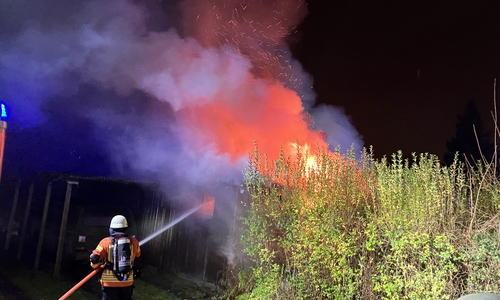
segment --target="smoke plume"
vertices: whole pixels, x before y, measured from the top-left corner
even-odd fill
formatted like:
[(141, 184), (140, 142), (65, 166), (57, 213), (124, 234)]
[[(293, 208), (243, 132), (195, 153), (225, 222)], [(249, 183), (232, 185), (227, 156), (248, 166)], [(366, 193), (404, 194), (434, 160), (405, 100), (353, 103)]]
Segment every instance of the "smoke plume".
[[(256, 140), (260, 150), (268, 154), (271, 159), (277, 158), (281, 147), (288, 151), (294, 151), (292, 143), (347, 148), (354, 144), (358, 151), (362, 146), (361, 139), (342, 109), (324, 105), (315, 106), (312, 79), (292, 57), (289, 48), (294, 32), (307, 13), (304, 0), (254, 1), (232, 0), (188, 0), (161, 6), (159, 2), (144, 4), (127, 0), (85, 1), (39, 0), (5, 0), (0, 4), (0, 93), (12, 112), (9, 138), (19, 142), (12, 150), (6, 145), (6, 165), (18, 170), (58, 171), (102, 175), (100, 170), (109, 164), (109, 175), (168, 183), (175, 180), (179, 194), (186, 195), (192, 186), (211, 187), (217, 182), (241, 182), (243, 169)], [(98, 166), (90, 172), (85, 168), (93, 164)]]
[[(300, 0), (279, 1), (187, 0), (159, 15), (160, 7), (147, 7), (125, 0), (67, 2), (59, 0), (35, 1), (7, 0), (0, 4), (0, 27), (5, 29), (0, 34), (0, 85), (3, 99), (11, 105), (13, 128), (37, 127), (62, 116), (79, 116), (93, 131), (95, 140), (101, 143), (116, 172), (150, 177), (161, 181), (163, 176), (175, 176), (193, 184), (207, 184), (215, 180), (229, 180), (238, 178), (256, 139), (260, 149), (275, 158), (280, 147), (295, 142), (314, 144), (324, 144), (320, 130), (327, 133), (327, 141), (340, 144), (344, 149), (353, 144), (358, 148), (362, 145), (360, 138), (341, 109), (330, 107), (313, 108), (314, 93), (311, 88), (311, 79), (292, 58), (286, 40), (306, 14), (305, 3)], [(313, 124), (306, 113), (319, 117)], [(174, 22), (172, 15), (182, 15), (181, 21)]]

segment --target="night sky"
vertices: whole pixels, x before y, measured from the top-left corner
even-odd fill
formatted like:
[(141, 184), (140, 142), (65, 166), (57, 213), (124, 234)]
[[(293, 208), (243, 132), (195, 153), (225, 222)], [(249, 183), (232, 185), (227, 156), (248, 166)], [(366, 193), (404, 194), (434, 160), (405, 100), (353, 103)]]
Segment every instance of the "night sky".
[(351, 116), (353, 124), (363, 137), (366, 146), (373, 145), (377, 156), (388, 155), (401, 149), (405, 154), (429, 152), (441, 157), (446, 150), (446, 141), (454, 137), (458, 115), (463, 115), (467, 101), (471, 99), (477, 102), (487, 130), (493, 131), (491, 112), (493, 108), (493, 89), (494, 79), (500, 76), (500, 3), (496, 1), (326, 1), (312, 0), (308, 2), (309, 13), (299, 30), (300, 41), (292, 50), (307, 72), (312, 73), (318, 102), (333, 103), (344, 108), (347, 115)]
[[(354, 143), (356, 148), (373, 146), (377, 157), (388, 156), (400, 149), (404, 154), (429, 152), (442, 157), (446, 150), (446, 141), (453, 138), (459, 114), (463, 114), (467, 100), (477, 101), (487, 129), (492, 129), (493, 83), (500, 70), (500, 3), (493, 1), (436, 1), (427, 3), (398, 1), (355, 1), (309, 0), (306, 5), (300, 0), (259, 2), (228, 0), (199, 0), (146, 2), (136, 1), (137, 7), (126, 1), (92, 2), (88, 5), (57, 0), (44, 1), (27, 7), (25, 1), (7, 0), (0, 3), (0, 91), (2, 98), (11, 108), (3, 173), (18, 176), (32, 172), (58, 172), (127, 177), (134, 174), (141, 178), (159, 179), (173, 172), (175, 176), (196, 182), (234, 172), (228, 165), (244, 166), (247, 148), (238, 148), (242, 141), (237, 134), (235, 139), (225, 139), (218, 134), (250, 123), (250, 116), (273, 112), (281, 117), (276, 129), (255, 116), (252, 134), (261, 129), (292, 137), (296, 130), (287, 129), (285, 115), (293, 118), (296, 107), (274, 112), (276, 105), (253, 112), (250, 108), (259, 105), (244, 106), (241, 114), (231, 105), (224, 108), (236, 112), (236, 118), (227, 118), (231, 125), (217, 124), (211, 132), (212, 120), (219, 119), (226, 110), (212, 109), (218, 113), (203, 119), (191, 101), (193, 96), (216, 103), (220, 97), (254, 97), (266, 89), (284, 96), (283, 91), (261, 86), (260, 80), (281, 81), (301, 97), (319, 129), (326, 132), (330, 143), (342, 144), (344, 149)], [(178, 80), (177, 85), (162, 86), (166, 75)], [(250, 83), (243, 80), (249, 71), (258, 78)], [(229, 47), (236, 47), (246, 58), (240, 57)], [(189, 60), (179, 55), (193, 52)], [(220, 49), (203, 52), (202, 47)], [(313, 142), (317, 136), (306, 133)]]

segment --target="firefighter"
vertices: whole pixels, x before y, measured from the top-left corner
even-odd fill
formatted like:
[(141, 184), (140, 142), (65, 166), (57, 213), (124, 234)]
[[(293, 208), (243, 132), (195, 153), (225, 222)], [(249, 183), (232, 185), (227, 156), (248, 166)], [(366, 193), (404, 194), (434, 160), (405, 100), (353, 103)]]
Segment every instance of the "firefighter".
[(102, 239), (94, 250), (90, 256), (90, 264), (93, 269), (104, 268), (100, 280), (102, 291), (102, 300), (131, 300), (134, 286), (134, 278), (138, 278), (139, 272), (135, 265), (136, 259), (140, 256), (141, 252), (138, 240), (135, 237), (127, 235), (127, 231), (128, 223), (125, 217), (121, 215), (117, 215), (112, 218), (109, 229), (110, 236)]

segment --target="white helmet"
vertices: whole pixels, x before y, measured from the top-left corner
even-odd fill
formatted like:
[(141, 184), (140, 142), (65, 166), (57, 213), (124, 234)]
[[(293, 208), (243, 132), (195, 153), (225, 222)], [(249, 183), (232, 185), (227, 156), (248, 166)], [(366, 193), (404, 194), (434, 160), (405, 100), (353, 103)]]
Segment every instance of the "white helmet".
[(122, 215), (117, 215), (113, 217), (110, 224), (110, 228), (117, 229), (127, 228), (128, 227), (128, 223), (126, 218)]

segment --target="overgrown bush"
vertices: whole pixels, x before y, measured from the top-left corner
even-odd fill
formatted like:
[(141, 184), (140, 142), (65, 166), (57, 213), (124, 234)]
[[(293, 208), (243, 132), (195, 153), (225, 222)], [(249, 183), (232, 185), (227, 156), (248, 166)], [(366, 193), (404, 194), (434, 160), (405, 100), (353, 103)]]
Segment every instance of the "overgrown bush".
[(247, 189), (252, 199), (247, 208), (247, 215), (243, 218), (242, 245), (252, 264), (243, 271), (245, 282), (238, 299), (455, 299), (466, 293), (481, 291), (498, 291), (500, 251), (498, 221), (494, 220), (499, 209), (498, 181), (490, 165), (465, 166), (457, 160), (449, 167), (442, 166), (436, 156), (428, 154), (412, 155), (412, 159), (405, 159), (400, 151), (389, 159), (376, 160), (366, 149), (357, 160), (352, 150), (343, 155), (323, 149), (314, 157), (298, 147), (295, 157), (286, 157), (282, 154), (277, 161), (269, 162), (257, 147), (245, 172)]
[(466, 192), (465, 179), (461, 166), (453, 165), (449, 168), (442, 167), (435, 156), (423, 154), (418, 157), (414, 154), (411, 160), (404, 160), (401, 151), (393, 155), (390, 164), (385, 158), (372, 164), (377, 181), (373, 188), (373, 192), (380, 203), (372, 219), (369, 228), (365, 233), (367, 237), (366, 247), (372, 254), (375, 266), (372, 276), (374, 295), (379, 299), (448, 299), (454, 294), (452, 281), (456, 268), (455, 264), (456, 250), (452, 242), (450, 229), (454, 227), (458, 213), (464, 206), (464, 196)]
[(478, 233), (474, 234), (471, 241), (463, 247), (459, 255), (466, 268), (466, 278), (463, 283), (463, 288), (465, 292), (470, 293), (479, 291), (498, 292), (500, 291), (500, 238), (498, 230), (489, 230), (488, 232)]

